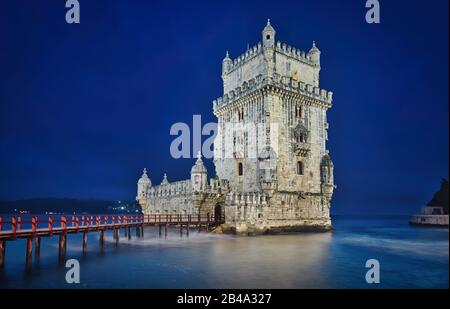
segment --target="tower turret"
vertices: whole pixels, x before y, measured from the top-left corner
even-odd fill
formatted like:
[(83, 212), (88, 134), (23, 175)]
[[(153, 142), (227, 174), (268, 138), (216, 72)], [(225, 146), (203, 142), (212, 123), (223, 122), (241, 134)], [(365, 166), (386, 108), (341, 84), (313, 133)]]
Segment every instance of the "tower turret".
[(315, 64), (319, 66), (320, 66), (320, 57), (321, 53), (319, 49), (317, 47), (315, 43), (315, 41), (313, 41), (313, 43), (312, 47), (308, 53), (308, 57), (309, 56), (311, 61)]
[(161, 183), (161, 185), (164, 185), (169, 184), (168, 180), (167, 175), (168, 174), (164, 173), (163, 179)]
[(197, 155), (197, 160), (194, 166), (192, 167), (191, 172), (191, 177), (192, 187), (194, 191), (203, 191), (207, 189), (207, 170), (204, 165), (202, 160), (200, 150)]
[(223, 59), (222, 66), (222, 77), (227, 74), (230, 70), (231, 69), (232, 61), (229, 55), (228, 51), (227, 50), (225, 58)]
[(320, 167), (321, 169), (321, 184), (322, 192), (326, 198), (330, 201), (332, 197), (334, 188), (335, 188), (334, 181), (334, 166), (332, 161), (327, 150), (327, 153), (323, 156)]
[(143, 173), (139, 180), (138, 179), (137, 187), (138, 185), (137, 191), (137, 195), (136, 199), (142, 207), (144, 207), (146, 202), (148, 189), (152, 186), (151, 180), (148, 177), (146, 168), (144, 168)]
[(266, 48), (273, 48), (275, 44), (275, 38), (276, 32), (270, 23), (270, 19), (268, 19), (267, 24), (263, 30), (262, 33), (262, 38), (263, 46)]

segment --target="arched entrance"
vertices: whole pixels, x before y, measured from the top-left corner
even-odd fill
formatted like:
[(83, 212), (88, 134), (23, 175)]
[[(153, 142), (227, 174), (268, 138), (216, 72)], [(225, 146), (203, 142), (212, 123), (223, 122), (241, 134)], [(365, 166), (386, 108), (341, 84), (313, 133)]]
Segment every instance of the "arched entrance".
[(214, 209), (214, 214), (215, 222), (216, 224), (220, 224), (223, 223), (224, 219), (224, 213), (221, 205), (219, 204), (217, 204)]

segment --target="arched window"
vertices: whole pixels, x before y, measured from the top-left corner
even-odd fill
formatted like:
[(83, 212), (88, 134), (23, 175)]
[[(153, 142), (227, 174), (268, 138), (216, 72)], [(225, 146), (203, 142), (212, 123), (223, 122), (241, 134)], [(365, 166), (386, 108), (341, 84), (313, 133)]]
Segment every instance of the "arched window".
[(241, 176), (243, 175), (243, 165), (240, 161), (240, 163), (238, 163), (238, 175)]
[(266, 40), (270, 40), (270, 35), (266, 35)]
[(301, 161), (297, 161), (296, 168), (296, 174), (299, 175), (303, 175), (303, 163)]

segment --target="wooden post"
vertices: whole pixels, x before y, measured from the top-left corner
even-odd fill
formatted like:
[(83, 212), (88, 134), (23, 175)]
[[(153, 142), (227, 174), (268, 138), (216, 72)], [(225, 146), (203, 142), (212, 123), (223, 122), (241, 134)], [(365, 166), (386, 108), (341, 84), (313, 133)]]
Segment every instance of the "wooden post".
[(115, 236), (116, 244), (117, 245), (119, 241), (119, 229), (114, 229)]
[(79, 218), (77, 215), (75, 218), (75, 224), (77, 233), (79, 233)]
[(136, 237), (139, 238), (140, 236), (140, 230), (139, 226), (136, 226)]
[(167, 239), (168, 229), (168, 225), (166, 222), (165, 227), (165, 236)]
[(64, 260), (66, 252), (66, 237), (68, 237), (64, 234), (60, 234), (59, 237), (59, 260), (60, 262), (64, 262)]
[(209, 232), (210, 219), (210, 215), (211, 214), (207, 213), (207, 220), (206, 231)]
[(198, 227), (198, 233), (202, 232), (201, 231), (201, 216), (199, 211), (198, 218), (198, 223), (197, 221)]
[(32, 237), (28, 237), (26, 241), (26, 270), (30, 270), (31, 269), (32, 257)]
[(22, 228), (22, 216), (18, 216), (17, 221), (17, 229), (19, 232)]
[(35, 238), (35, 261), (39, 262), (40, 258), (40, 251), (41, 243), (41, 239), (39, 236)]
[(129, 225), (126, 229), (127, 229), (127, 232), (128, 240), (131, 240), (131, 229)]
[(86, 254), (87, 252), (87, 246), (88, 234), (87, 232), (83, 232), (83, 254)]
[(65, 216), (62, 216), (61, 219), (61, 227), (65, 232), (67, 229), (67, 220)]
[(0, 240), (0, 269), (4, 267), (5, 261), (5, 253), (6, 245), (6, 241), (2, 240)]
[(161, 224), (157, 225), (159, 226), (159, 237), (163, 236), (162, 235), (162, 225)]
[(32, 218), (32, 230), (33, 238), (36, 237), (37, 227), (37, 218), (38, 217), (34, 216)]
[(187, 232), (186, 230), (187, 236), (189, 236), (190, 225), (191, 221), (191, 216), (189, 213), (188, 217)]
[(49, 236), (52, 236), (53, 234), (53, 220), (52, 216), (49, 216), (48, 218), (48, 222)]
[(104, 230), (102, 230), (101, 229), (99, 238), (100, 246), (103, 250), (104, 244)]
[(16, 217), (14, 217), (16, 216), (12, 217), (11, 222), (11, 227), (14, 239), (15, 238), (16, 238), (17, 225), (16, 221)]
[(141, 229), (141, 237), (144, 237), (144, 227), (142, 224)]

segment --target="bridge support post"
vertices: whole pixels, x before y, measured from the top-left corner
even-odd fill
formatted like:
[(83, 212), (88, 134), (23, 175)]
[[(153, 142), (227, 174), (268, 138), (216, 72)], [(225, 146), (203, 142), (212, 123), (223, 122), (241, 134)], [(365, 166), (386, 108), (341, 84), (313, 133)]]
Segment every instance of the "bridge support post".
[(160, 224), (158, 225), (159, 229), (159, 237), (163, 236), (162, 235), (162, 225)]
[(102, 230), (101, 229), (99, 238), (100, 246), (103, 250), (104, 244), (104, 230)]
[(129, 227), (127, 227), (127, 230), (128, 240), (131, 240), (131, 228)]
[(0, 240), (0, 269), (4, 267), (5, 259), (5, 253), (6, 245), (6, 241), (2, 240)]
[(118, 244), (119, 240), (119, 231), (118, 229), (114, 229), (114, 234), (116, 242), (116, 246)]
[(31, 269), (32, 257), (32, 247), (33, 241), (32, 237), (28, 237), (26, 241), (26, 270), (30, 270)]
[(35, 242), (35, 261), (38, 262), (39, 262), (40, 258), (40, 251), (41, 243), (41, 239), (38, 235), (38, 237), (36, 237)]
[(141, 237), (144, 237), (144, 226), (143, 225), (140, 227), (141, 231)]
[(124, 231), (124, 236), (127, 237), (128, 237), (128, 233), (129, 235), (128, 231), (129, 231), (127, 226), (126, 228), (125, 226)]
[(166, 224), (165, 227), (165, 236), (167, 239), (168, 229), (168, 224)]
[(140, 236), (140, 227), (138, 226), (136, 226), (136, 237), (139, 238)]
[(87, 242), (88, 238), (87, 234), (89, 233), (85, 232), (83, 234), (83, 255), (87, 254)]
[(63, 234), (62, 234), (60, 235), (59, 236), (59, 261), (63, 263), (65, 258), (67, 245), (66, 246), (67, 235)]

